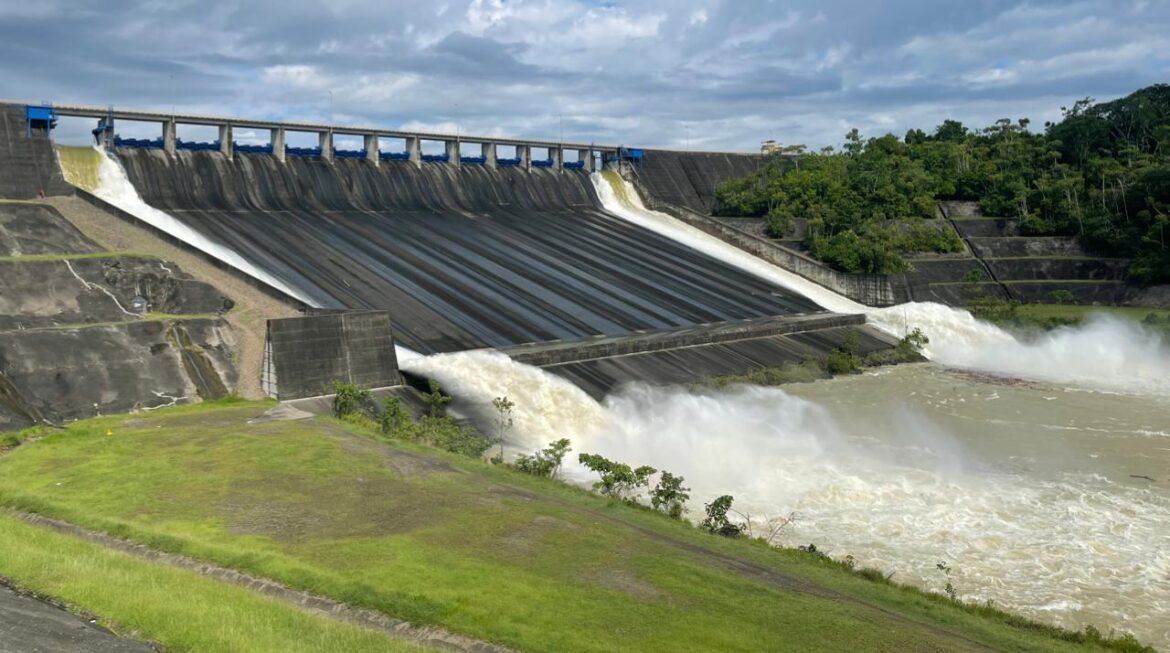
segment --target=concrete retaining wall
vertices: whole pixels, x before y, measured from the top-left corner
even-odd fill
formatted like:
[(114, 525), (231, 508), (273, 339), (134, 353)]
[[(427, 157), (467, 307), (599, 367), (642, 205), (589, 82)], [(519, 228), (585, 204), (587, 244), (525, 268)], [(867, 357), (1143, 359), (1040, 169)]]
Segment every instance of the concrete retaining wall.
[(662, 201), (704, 214), (710, 213), (714, 199), (714, 192), (717, 185), (728, 179), (743, 177), (755, 171), (763, 161), (762, 156), (750, 154), (703, 152), (680, 152), (661, 150), (645, 150), (641, 162), (637, 164), (639, 177), (646, 185), (650, 195)]
[(905, 291), (896, 287), (896, 280), (886, 275), (859, 275), (837, 271), (818, 261), (801, 253), (788, 249), (770, 240), (744, 231), (723, 220), (678, 207), (659, 200), (635, 179), (634, 183), (648, 207), (671, 215), (703, 231), (765, 260), (862, 304), (878, 307), (887, 306), (906, 301)]
[(531, 344), (508, 348), (502, 351), (519, 362), (537, 366), (546, 366), (578, 361), (760, 338), (823, 329), (865, 325), (866, 317), (860, 314), (853, 315), (826, 313), (806, 316), (776, 317), (695, 326), (685, 329), (599, 338), (588, 338), (575, 341)]
[(268, 394), (282, 400), (316, 396), (332, 393), (334, 382), (346, 382), (368, 387), (386, 387), (400, 384), (389, 315), (385, 312), (366, 311), (338, 313), (269, 320), (264, 369), (262, 382)]
[(842, 346), (851, 333), (857, 335), (856, 352), (862, 355), (892, 347), (895, 340), (867, 325), (834, 327), (696, 346), (593, 359), (548, 366), (543, 369), (573, 382), (593, 397), (600, 399), (616, 388), (632, 379), (657, 385), (688, 384), (717, 376), (744, 374), (753, 370), (826, 357), (833, 349)]

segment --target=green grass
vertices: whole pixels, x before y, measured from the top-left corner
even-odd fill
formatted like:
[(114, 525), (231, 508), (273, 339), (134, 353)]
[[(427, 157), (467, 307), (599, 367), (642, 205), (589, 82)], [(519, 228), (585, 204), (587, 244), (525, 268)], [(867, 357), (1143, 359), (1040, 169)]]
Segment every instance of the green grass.
[(379, 443), (332, 419), (247, 424), (270, 404), (237, 403), (178, 407), (141, 416), (95, 418), (14, 450), (0, 460), (0, 505), (38, 512), (274, 579), (297, 588), (525, 650), (615, 651), (746, 650), (969, 650), (984, 645), (1000, 650), (1048, 651), (1093, 649), (1052, 637), (1057, 631), (1001, 616), (983, 614), (915, 590), (868, 581), (812, 556), (715, 537), (650, 511), (607, 501), (572, 487), (415, 445)]
[(247, 590), (179, 569), (137, 559), (0, 513), (0, 573), (16, 586), (33, 593), (62, 601), (76, 611), (100, 616), (100, 623), (116, 633), (159, 643), (168, 651), (231, 652), (241, 651), (258, 652), (318, 651), (355, 652), (417, 651), (421, 648), (377, 633), (315, 615)]
[(1065, 304), (1022, 304), (1017, 309), (1019, 314), (1025, 317), (1038, 319), (1057, 318), (1064, 318), (1083, 319), (1094, 314), (1102, 314), (1120, 318), (1140, 321), (1152, 313), (1160, 318), (1170, 317), (1170, 310), (1127, 306), (1093, 306)]

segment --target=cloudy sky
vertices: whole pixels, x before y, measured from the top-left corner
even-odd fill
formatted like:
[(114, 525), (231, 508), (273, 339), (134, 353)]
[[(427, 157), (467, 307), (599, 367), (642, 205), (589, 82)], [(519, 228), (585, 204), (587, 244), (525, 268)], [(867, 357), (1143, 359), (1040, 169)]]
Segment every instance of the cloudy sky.
[[(980, 127), (1002, 117), (1030, 117), (1036, 126), (1059, 115), (1060, 107), (1086, 95), (1108, 100), (1152, 83), (1170, 81), (1170, 3), (1163, 0), (1018, 1), (1014, 0), (714, 0), (710, 1), (470, 0), (397, 1), (142, 0), (138, 1), (0, 0), (0, 97), (134, 107), (448, 131), (713, 150), (754, 150), (764, 138), (816, 147), (839, 143), (850, 126), (872, 135), (934, 125), (949, 116)], [(86, 126), (69, 124), (61, 135), (78, 137)]]

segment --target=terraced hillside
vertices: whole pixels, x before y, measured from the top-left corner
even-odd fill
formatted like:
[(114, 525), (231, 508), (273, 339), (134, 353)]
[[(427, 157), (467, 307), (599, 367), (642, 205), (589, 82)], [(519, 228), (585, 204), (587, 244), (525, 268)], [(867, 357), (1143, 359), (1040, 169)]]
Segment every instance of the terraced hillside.
[(982, 216), (975, 202), (941, 202), (940, 209), (965, 243), (965, 253), (944, 257), (919, 256), (911, 260), (915, 270), (907, 275), (916, 299), (960, 305), (969, 301), (973, 294), (983, 294), (1030, 303), (1126, 304), (1143, 301), (1149, 294), (1125, 282), (1128, 260), (1104, 258), (1089, 254), (1073, 238), (1020, 236), (1014, 220)]
[[(10, 430), (43, 421), (56, 423), (104, 413), (156, 407), (183, 401), (221, 397), (236, 388), (237, 376), (233, 358), (234, 334), (221, 315), (234, 304), (208, 284), (193, 279), (172, 262), (139, 253), (108, 251), (82, 233), (55, 209), (42, 204), (0, 201), (0, 430)], [(135, 300), (146, 302), (136, 309)]]

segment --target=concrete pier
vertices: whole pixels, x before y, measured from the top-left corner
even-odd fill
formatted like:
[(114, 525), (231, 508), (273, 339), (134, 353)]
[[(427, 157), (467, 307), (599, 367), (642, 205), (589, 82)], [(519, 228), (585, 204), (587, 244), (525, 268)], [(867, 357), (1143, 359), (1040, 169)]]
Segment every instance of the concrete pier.
[(163, 123), (163, 135), (164, 151), (171, 154), (175, 153), (177, 146), (177, 123), (172, 119)]
[(333, 131), (330, 130), (319, 132), (319, 139), (320, 157), (324, 160), (331, 161), (333, 158)]
[(421, 166), (421, 139), (417, 136), (407, 136), (405, 139), (406, 147), (406, 151), (408, 155), (408, 160), (417, 166)]
[(586, 172), (593, 172), (593, 153), (591, 149), (588, 150), (582, 149), (578, 151), (578, 160), (582, 162), (582, 169)]
[(232, 126), (231, 124), (224, 124), (219, 126), (219, 134), (220, 152), (230, 158), (233, 154), (232, 147), (233, 143)]
[(270, 143), (272, 148), (273, 154), (279, 161), (284, 162), (286, 159), (286, 136), (284, 128), (274, 128), (270, 130)]
[(379, 163), (379, 137), (375, 134), (366, 134), (364, 137), (364, 148), (367, 154), (366, 159), (372, 162), (376, 165)]
[(563, 169), (563, 151), (567, 148), (590, 153), (583, 168), (592, 170), (592, 153), (618, 153), (620, 146), (573, 143), (536, 139), (426, 133), (363, 127), (206, 116), (80, 105), (56, 104), (54, 110), (58, 116), (92, 118), (105, 121), (108, 128), (97, 135), (100, 144), (108, 148), (114, 147), (114, 120), (153, 122), (160, 125), (164, 151), (173, 152), (178, 148), (177, 129), (178, 124), (216, 127), (219, 132), (220, 152), (227, 156), (233, 156), (232, 134), (235, 128), (270, 132), (273, 156), (285, 161), (286, 132), (318, 133), (322, 159), (331, 160), (334, 154), (333, 134), (338, 133), (359, 135), (365, 140), (368, 161), (379, 161), (377, 141), (381, 137), (405, 139), (409, 161), (421, 166), (420, 140), (444, 141), (449, 163), (459, 165), (459, 142), (480, 143), (486, 166), (495, 166), (498, 160), (496, 153), (499, 145), (514, 146), (522, 168), (531, 169), (531, 151), (533, 147), (548, 149), (553, 169)]

